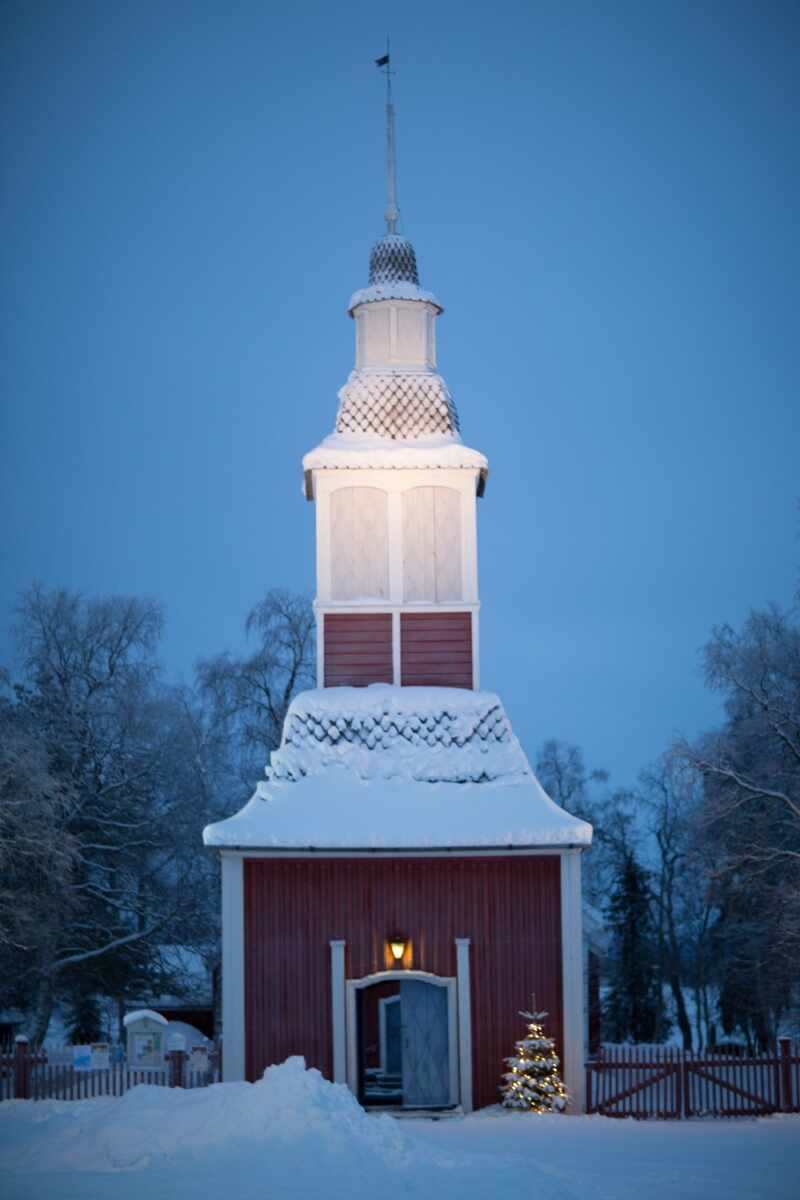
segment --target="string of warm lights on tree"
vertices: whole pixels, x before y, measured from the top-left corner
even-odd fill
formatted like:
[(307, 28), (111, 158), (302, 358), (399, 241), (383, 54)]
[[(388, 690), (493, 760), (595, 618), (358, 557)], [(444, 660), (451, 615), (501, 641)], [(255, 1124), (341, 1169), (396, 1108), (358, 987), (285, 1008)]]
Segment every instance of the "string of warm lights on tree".
[(502, 1103), (504, 1107), (538, 1113), (559, 1112), (565, 1110), (568, 1094), (559, 1073), (560, 1060), (555, 1051), (554, 1040), (545, 1035), (542, 1022), (547, 1016), (547, 1012), (520, 1012), (521, 1016), (528, 1022), (527, 1036), (516, 1042), (516, 1054), (504, 1059), (510, 1069), (504, 1076), (505, 1083), (501, 1085)]

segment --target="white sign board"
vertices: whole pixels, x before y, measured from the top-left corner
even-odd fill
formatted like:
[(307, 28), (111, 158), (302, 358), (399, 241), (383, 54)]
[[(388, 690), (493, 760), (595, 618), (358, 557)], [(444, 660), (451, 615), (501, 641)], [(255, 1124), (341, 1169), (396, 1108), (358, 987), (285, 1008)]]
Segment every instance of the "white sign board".
[(73, 1045), (73, 1069), (77, 1071), (89, 1070), (106, 1069), (110, 1066), (110, 1047), (108, 1043), (93, 1043), (95, 1044)]
[(102, 1070), (110, 1068), (110, 1045), (107, 1043), (96, 1043), (91, 1045), (91, 1061), (92, 1069), (100, 1069)]
[(128, 1037), (132, 1052), (131, 1057), (131, 1066), (138, 1067), (163, 1066), (162, 1034), (158, 1032), (138, 1032)]
[(208, 1049), (207, 1045), (193, 1045), (191, 1048), (189, 1066), (190, 1070), (196, 1072), (206, 1072), (209, 1066)]
[(73, 1045), (73, 1070), (90, 1070), (92, 1065), (91, 1056), (91, 1045)]

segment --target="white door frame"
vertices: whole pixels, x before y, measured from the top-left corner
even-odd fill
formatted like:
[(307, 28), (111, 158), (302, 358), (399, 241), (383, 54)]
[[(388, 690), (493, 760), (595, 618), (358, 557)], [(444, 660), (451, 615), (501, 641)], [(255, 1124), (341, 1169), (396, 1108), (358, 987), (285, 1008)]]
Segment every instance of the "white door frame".
[(390, 982), (401, 983), (405, 980), (416, 980), (447, 989), (448, 1029), (449, 1103), (457, 1106), (462, 1100), (459, 1079), (459, 1064), (461, 1057), (458, 1039), (457, 1000), (457, 981), (455, 977), (443, 977), (419, 970), (399, 970), (395, 969), (378, 972), (359, 979), (346, 981), (346, 1008), (347, 1084), (357, 1097), (359, 1091), (358, 1068), (358, 1039), (356, 993), (377, 983)]

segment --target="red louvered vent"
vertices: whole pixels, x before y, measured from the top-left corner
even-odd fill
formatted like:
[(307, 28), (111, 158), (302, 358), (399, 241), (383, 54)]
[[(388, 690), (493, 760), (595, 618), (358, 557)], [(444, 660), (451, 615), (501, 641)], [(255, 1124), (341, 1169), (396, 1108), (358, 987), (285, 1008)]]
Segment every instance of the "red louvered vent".
[(372, 683), (393, 683), (392, 644), (392, 614), (379, 613), (375, 614), (325, 614), (324, 619), (324, 686), (366, 686)]
[(401, 614), (401, 681), (403, 686), (444, 686), (472, 689), (473, 681), (471, 614), (462, 612), (425, 613)]

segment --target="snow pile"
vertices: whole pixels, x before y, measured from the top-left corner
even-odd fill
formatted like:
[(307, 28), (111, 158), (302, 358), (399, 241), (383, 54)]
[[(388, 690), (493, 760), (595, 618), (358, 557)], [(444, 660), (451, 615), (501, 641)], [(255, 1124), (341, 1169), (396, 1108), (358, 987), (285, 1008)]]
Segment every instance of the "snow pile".
[(268, 779), (295, 781), (342, 765), (361, 780), (402, 778), (426, 782), (479, 782), (530, 777), (530, 768), (497, 696), (493, 693), (451, 688), (398, 687), (375, 683), (367, 688), (330, 688), (305, 691), (294, 699), (287, 714), (280, 748), (272, 754)]
[(148, 1019), (157, 1023), (167, 1026), (169, 1021), (161, 1014), (151, 1009), (142, 1009), (127, 1013), (123, 1019), (124, 1026), (127, 1027), (132, 1023), (144, 1019)]
[(291, 1062), (270, 1071), (264, 1084), (228, 1084), (196, 1092), (140, 1087), (124, 1098), (74, 1102), (0, 1102), (0, 1195), (7, 1200), (197, 1200), (200, 1196), (232, 1200), (489, 1200), (494, 1197), (533, 1197), (537, 1200), (642, 1200), (795, 1200), (800, 1172), (800, 1117), (787, 1115), (755, 1120), (641, 1121), (486, 1110), (464, 1119), (392, 1121), (389, 1117), (367, 1116), (338, 1088)]
[[(170, 1020), (167, 1025), (166, 1042), (168, 1050), (182, 1048), (190, 1051), (193, 1046), (205, 1045), (212, 1046), (213, 1042), (195, 1026), (180, 1020)], [(183, 1045), (175, 1040), (178, 1038), (183, 1038)]]
[(295, 1057), (268, 1069), (259, 1083), (220, 1084), (188, 1091), (145, 1085), (132, 1088), (123, 1097), (82, 1101), (9, 1102), (0, 1106), (0, 1136), (5, 1140), (2, 1120), (35, 1123), (35, 1129), (13, 1139), (2, 1155), (4, 1167), (19, 1170), (139, 1170), (225, 1149), (247, 1154), (249, 1144), (257, 1148), (263, 1165), (275, 1170), (290, 1166), (303, 1156), (313, 1155), (323, 1171), (325, 1163), (351, 1157), (364, 1167), (379, 1169), (403, 1163), (404, 1137), (396, 1122), (387, 1117), (376, 1119), (366, 1115), (346, 1086), (327, 1082), (316, 1069), (306, 1070), (303, 1058)]

